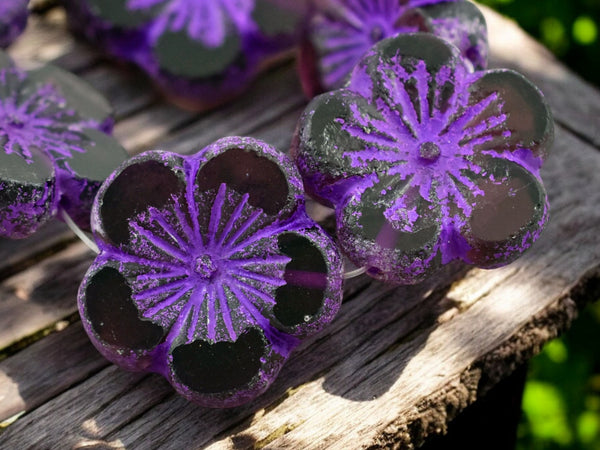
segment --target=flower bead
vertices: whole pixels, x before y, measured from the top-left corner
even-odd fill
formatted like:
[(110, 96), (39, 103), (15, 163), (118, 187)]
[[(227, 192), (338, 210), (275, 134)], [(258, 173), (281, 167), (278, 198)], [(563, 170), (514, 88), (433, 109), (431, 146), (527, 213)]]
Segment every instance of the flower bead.
[(205, 108), (229, 99), (245, 89), (267, 62), (292, 47), (297, 40), (303, 1), (285, 0), (119, 0), (108, 2), (104, 0), (67, 0), (66, 5), (73, 27), (113, 55), (134, 63), (146, 71), (169, 96), (180, 103), (193, 108)]
[(26, 26), (28, 15), (28, 6), (29, 0), (3, 0), (0, 3), (0, 48), (6, 48), (22, 33)]
[(332, 320), (341, 303), (343, 269), (338, 249), (329, 237), (305, 212), (301, 179), (290, 159), (263, 142), (248, 138), (223, 138), (192, 156), (160, 151), (146, 152), (129, 160), (110, 176), (100, 189), (92, 214), (93, 231), (100, 250), (99, 255), (85, 276), (79, 291), (79, 307), (85, 329), (96, 347), (106, 358), (127, 369), (160, 373), (186, 398), (208, 407), (230, 407), (249, 401), (264, 391), (271, 383), (294, 347), (304, 338), (315, 333)]
[(478, 8), (471, 2), (459, 0), (388, 0), (374, 1), (352, 0), (313, 0), (314, 6), (311, 12), (304, 42), (301, 53), (300, 73), (305, 93), (310, 97), (325, 91), (341, 88), (348, 78), (353, 68), (375, 43), (395, 35), (420, 31), (432, 33), (447, 40), (459, 48), (468, 63), (477, 70), (484, 69), (487, 65), (487, 30), (485, 20)]
[(89, 217), (94, 196), (105, 177), (128, 156), (115, 140), (106, 134), (112, 127), (111, 109), (107, 101), (84, 82), (75, 76), (55, 67), (47, 66), (27, 72), (18, 69), (6, 54), (0, 53), (0, 177), (0, 237), (23, 238), (33, 233), (60, 209), (66, 211), (80, 227), (89, 228)]
[(539, 90), (521, 75), (511, 70), (491, 70), (472, 73), (456, 47), (430, 34), (414, 33), (380, 41), (357, 65), (346, 88), (317, 96), (307, 107), (300, 120), (292, 151), (308, 192), (336, 209), (338, 239), (343, 250), (356, 265), (366, 267), (369, 275), (391, 282), (408, 284), (417, 282), (455, 258), (485, 268), (497, 267), (513, 261), (537, 239), (548, 217), (547, 197), (539, 176), (540, 167), (553, 138), (553, 122), (550, 111)]

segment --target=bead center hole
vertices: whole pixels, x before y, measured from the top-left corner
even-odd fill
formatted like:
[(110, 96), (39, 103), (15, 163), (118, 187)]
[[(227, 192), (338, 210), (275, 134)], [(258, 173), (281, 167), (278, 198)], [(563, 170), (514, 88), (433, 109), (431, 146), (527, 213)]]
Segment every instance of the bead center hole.
[(376, 25), (371, 28), (370, 35), (371, 41), (374, 43), (378, 42), (384, 38), (385, 37), (385, 33), (384, 28), (380, 25)]
[(6, 125), (11, 128), (22, 129), (25, 125), (25, 121), (20, 117), (16, 115), (12, 114), (5, 116), (6, 118)]
[(420, 145), (419, 150), (419, 157), (423, 160), (429, 162), (433, 162), (437, 160), (441, 155), (441, 151), (438, 145), (432, 142), (425, 142)]
[(218, 271), (218, 267), (217, 266), (210, 255), (205, 254), (196, 258), (194, 271), (200, 276), (205, 279), (212, 279)]

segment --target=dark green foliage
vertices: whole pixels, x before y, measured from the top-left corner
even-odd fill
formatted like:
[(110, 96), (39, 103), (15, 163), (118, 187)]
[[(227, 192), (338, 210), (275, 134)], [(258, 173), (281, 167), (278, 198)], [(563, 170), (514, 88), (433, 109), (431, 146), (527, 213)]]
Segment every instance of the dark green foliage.
[(488, 5), (501, 13), (514, 19), (530, 34), (540, 41), (557, 55), (566, 65), (589, 81), (600, 87), (600, 20), (600, 1), (594, 0), (479, 0), (483, 4)]
[(600, 450), (600, 301), (584, 310), (568, 332), (561, 338), (548, 343), (540, 354), (531, 361), (529, 377), (525, 389), (523, 403), (523, 417), (519, 432), (519, 441), (518, 450)]

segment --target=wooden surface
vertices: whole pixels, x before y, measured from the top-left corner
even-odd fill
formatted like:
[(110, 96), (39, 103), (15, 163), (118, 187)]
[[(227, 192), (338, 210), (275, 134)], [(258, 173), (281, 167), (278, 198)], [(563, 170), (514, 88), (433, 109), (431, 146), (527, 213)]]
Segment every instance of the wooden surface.
[[(431, 435), (443, 433), (452, 418), (539, 350), (541, 345), (567, 328), (583, 303), (600, 297), (600, 93), (572, 74), (513, 24), (486, 10), (492, 49), (492, 66), (512, 67), (525, 73), (544, 90), (557, 119), (556, 144), (542, 172), (551, 201), (551, 221), (541, 238), (526, 256), (507, 268), (487, 271), (452, 265), (437, 277), (417, 286), (393, 288), (362, 277), (346, 283), (344, 305), (333, 325), (297, 349), (270, 390), (251, 404), (228, 410), (203, 409), (180, 399), (160, 376), (124, 372), (103, 359), (88, 342), (76, 312), (76, 289), (93, 256), (62, 224), (52, 224), (29, 240), (0, 243), (0, 448), (222, 448), (352, 448), (390, 446), (409, 448), (422, 444)], [(283, 64), (263, 77), (249, 92), (231, 104), (210, 113), (195, 114), (167, 105), (135, 71), (115, 66), (67, 34), (61, 12), (55, 9), (43, 17), (32, 17), (27, 33), (10, 49), (17, 60), (52, 61), (83, 76), (105, 94), (116, 108), (118, 121), (115, 133), (132, 154), (152, 147), (190, 153), (225, 135), (248, 135), (262, 138), (286, 152), (296, 120), (305, 103), (292, 64)], [(320, 218), (324, 217), (321, 209), (308, 205)]]

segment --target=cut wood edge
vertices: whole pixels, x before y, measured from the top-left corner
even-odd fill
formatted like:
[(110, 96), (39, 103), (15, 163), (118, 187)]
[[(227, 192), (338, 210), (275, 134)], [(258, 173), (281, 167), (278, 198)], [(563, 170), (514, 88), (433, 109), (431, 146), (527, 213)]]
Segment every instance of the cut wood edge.
[(402, 448), (411, 449), (420, 447), (428, 437), (446, 434), (451, 421), (469, 406), (485, 395), (504, 378), (510, 375), (519, 367), (541, 351), (544, 344), (559, 336), (568, 329), (582, 308), (600, 297), (600, 265), (587, 272), (571, 290), (534, 316), (508, 339), (495, 349), (479, 359), (443, 387), (418, 403), (415, 411), (387, 425), (367, 448)]

